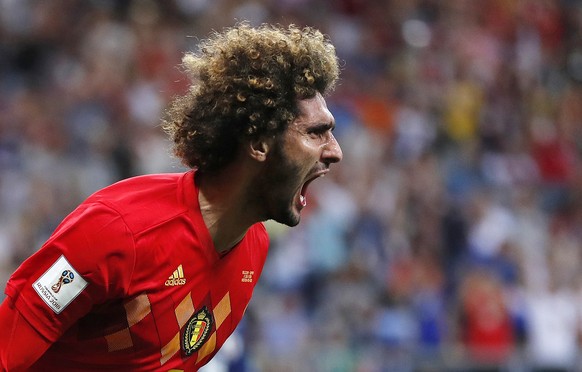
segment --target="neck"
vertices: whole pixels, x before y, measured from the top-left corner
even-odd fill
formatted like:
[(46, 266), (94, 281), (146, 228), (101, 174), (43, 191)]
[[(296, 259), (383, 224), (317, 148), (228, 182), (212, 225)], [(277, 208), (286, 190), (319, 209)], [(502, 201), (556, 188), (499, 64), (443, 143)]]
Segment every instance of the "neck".
[(216, 250), (220, 254), (224, 254), (234, 247), (244, 236), (248, 229), (260, 219), (253, 217), (253, 207), (247, 198), (247, 192), (250, 178), (244, 170), (237, 166), (231, 166), (226, 170), (216, 174), (197, 174), (199, 190), (199, 203), (203, 219), (208, 229)]

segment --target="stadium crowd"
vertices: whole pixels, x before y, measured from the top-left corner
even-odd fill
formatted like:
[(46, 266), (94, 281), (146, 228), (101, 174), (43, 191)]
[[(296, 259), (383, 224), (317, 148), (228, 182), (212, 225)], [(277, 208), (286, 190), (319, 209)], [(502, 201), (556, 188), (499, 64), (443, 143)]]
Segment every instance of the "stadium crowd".
[(330, 36), (342, 61), (341, 83), (328, 101), (337, 122), (336, 135), (344, 152), (344, 160), (323, 180), (312, 186), (302, 223), (293, 230), (268, 222), (272, 243), (266, 268), (240, 328), (208, 369), (239, 371), (520, 371), (539, 370), (568, 371), (582, 368), (579, 358), (582, 315), (582, 6), (577, 0), (273, 0), (73, 1), (0, 0), (0, 282), (4, 284), (17, 266), (46, 240), (60, 221), (90, 193), (113, 182), (136, 174), (183, 171), (181, 164), (170, 156), (170, 145), (160, 127), (167, 101), (189, 84), (178, 67), (183, 50), (194, 50), (198, 39), (240, 20), (315, 26)]

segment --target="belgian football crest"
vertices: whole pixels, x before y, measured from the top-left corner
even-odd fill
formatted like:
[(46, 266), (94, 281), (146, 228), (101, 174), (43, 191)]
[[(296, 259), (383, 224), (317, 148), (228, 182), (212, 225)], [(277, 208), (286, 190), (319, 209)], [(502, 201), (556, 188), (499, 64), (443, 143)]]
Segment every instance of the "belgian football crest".
[(187, 323), (181, 340), (182, 348), (186, 356), (189, 356), (201, 348), (202, 346), (207, 340), (211, 332), (213, 320), (211, 312), (205, 307), (194, 314)]

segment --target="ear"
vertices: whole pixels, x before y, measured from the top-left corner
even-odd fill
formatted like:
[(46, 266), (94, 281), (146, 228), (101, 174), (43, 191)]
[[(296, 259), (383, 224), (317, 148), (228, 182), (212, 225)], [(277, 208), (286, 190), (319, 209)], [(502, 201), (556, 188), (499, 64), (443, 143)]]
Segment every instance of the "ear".
[(266, 160), (269, 153), (274, 143), (274, 139), (268, 138), (262, 138), (256, 140), (250, 141), (248, 148), (250, 157), (258, 161), (262, 162)]

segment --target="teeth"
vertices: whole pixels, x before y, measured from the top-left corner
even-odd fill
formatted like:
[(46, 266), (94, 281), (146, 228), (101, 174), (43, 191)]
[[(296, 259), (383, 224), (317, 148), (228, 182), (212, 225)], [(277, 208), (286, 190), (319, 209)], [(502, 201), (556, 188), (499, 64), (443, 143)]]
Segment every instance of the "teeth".
[(308, 204), (307, 203), (305, 196), (301, 195), (300, 196), (300, 201), (302, 206), (304, 207)]

